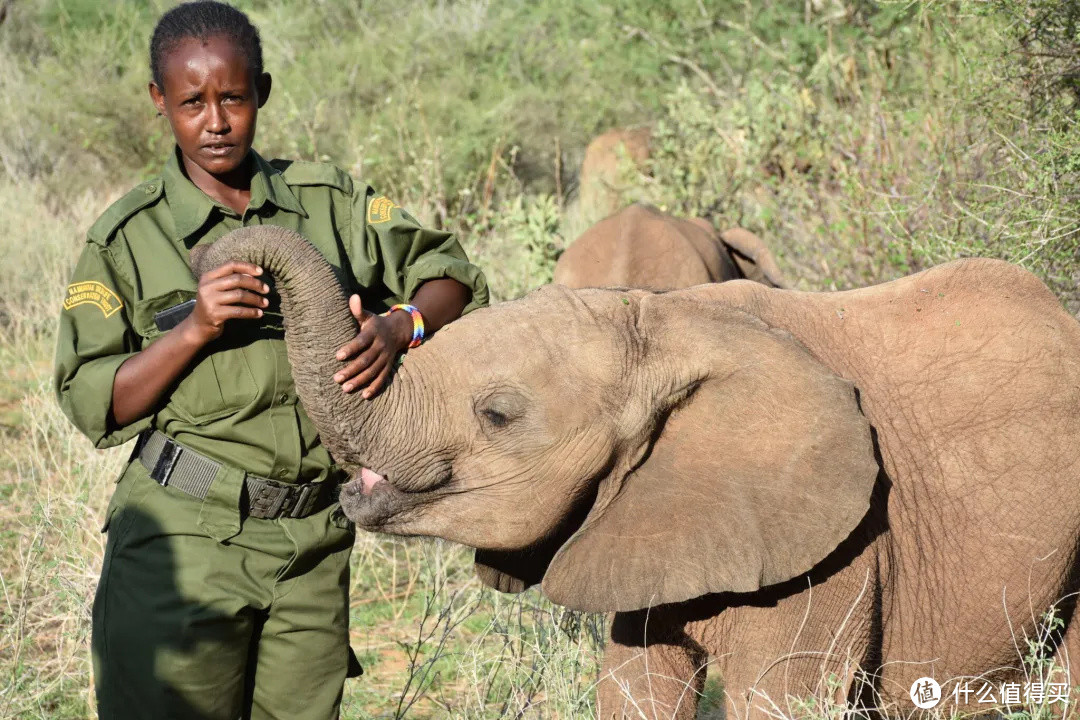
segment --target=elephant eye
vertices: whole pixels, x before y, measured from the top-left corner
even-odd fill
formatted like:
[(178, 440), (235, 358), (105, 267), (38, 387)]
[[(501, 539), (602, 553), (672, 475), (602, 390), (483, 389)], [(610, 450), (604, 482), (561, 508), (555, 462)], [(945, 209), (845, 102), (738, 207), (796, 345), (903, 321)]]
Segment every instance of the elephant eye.
[(509, 423), (509, 418), (499, 411), (492, 409), (485, 409), (480, 412), (488, 422), (492, 425), (500, 428)]
[(525, 413), (526, 399), (517, 392), (501, 390), (479, 398), (474, 405), (474, 410), (483, 428), (490, 430), (495, 430), (504, 428), (511, 424)]

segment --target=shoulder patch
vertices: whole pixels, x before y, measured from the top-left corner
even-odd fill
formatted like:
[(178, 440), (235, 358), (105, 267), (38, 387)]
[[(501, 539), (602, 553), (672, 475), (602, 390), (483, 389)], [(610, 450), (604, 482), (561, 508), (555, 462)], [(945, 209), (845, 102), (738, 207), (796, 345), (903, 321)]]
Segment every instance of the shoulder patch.
[(163, 185), (160, 178), (155, 178), (137, 186), (110, 206), (91, 227), (88, 233), (88, 241), (96, 243), (102, 246), (107, 246), (114, 236), (117, 229), (128, 219), (144, 208), (155, 203), (162, 197)]
[(400, 207), (383, 195), (373, 199), (369, 206), (367, 217), (368, 223), (373, 224), (383, 223), (391, 220), (392, 209)]
[(80, 305), (89, 304), (97, 306), (102, 312), (105, 318), (109, 318), (123, 307), (122, 300), (109, 288), (98, 281), (87, 281), (74, 283), (68, 286), (66, 296), (63, 304), (64, 310), (70, 310)]
[(301, 186), (317, 186), (321, 185), (333, 187), (345, 193), (351, 193), (353, 189), (352, 179), (348, 174), (336, 166), (328, 163), (323, 163), (300, 161), (273, 160), (269, 163), (281, 173), (287, 184)]

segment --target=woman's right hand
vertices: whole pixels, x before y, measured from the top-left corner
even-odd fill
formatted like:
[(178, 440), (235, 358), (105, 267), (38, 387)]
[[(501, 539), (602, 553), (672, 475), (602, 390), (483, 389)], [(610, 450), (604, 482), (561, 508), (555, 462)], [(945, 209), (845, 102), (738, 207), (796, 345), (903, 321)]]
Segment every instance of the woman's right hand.
[(201, 276), (197, 293), (195, 308), (181, 323), (126, 360), (117, 370), (113, 382), (111, 421), (116, 427), (123, 427), (154, 412), (175, 382), (185, 371), (205, 345), (221, 335), (227, 320), (260, 318), (269, 301), (264, 297), (270, 288), (256, 276), (263, 274), (261, 268), (250, 263), (230, 262)]
[(201, 346), (210, 342), (222, 335), (226, 321), (232, 319), (255, 319), (263, 316), (263, 310), (269, 303), (265, 295), (269, 290), (268, 284), (256, 278), (264, 271), (254, 264), (232, 261), (205, 273), (200, 277), (195, 306), (191, 314), (176, 328), (190, 341)]

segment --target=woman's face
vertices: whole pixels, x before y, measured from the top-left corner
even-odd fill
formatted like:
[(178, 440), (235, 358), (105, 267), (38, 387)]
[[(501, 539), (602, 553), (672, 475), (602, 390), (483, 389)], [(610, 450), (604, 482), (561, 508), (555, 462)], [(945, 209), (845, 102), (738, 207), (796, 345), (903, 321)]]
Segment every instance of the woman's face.
[(255, 78), (243, 52), (223, 36), (213, 36), (205, 40), (194, 37), (184, 39), (170, 50), (163, 62), (163, 88), (151, 82), (150, 93), (156, 107), (169, 120), (175, 140), (185, 158), (185, 166), (190, 176), (194, 166), (213, 176), (227, 175), (242, 165), (254, 140), (258, 110), (269, 95), (270, 78), (267, 73)]

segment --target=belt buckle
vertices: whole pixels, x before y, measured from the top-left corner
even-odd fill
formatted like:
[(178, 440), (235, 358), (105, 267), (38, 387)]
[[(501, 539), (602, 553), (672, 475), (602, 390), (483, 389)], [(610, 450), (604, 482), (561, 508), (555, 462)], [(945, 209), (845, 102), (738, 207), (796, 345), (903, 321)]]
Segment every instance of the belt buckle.
[(296, 496), (296, 500), (286, 512), (290, 518), (297, 518), (302, 517), (301, 513), (305, 512), (307, 504), (309, 498), (315, 490), (312, 483), (305, 483), (299, 487), (299, 491)]
[(266, 509), (265, 514), (258, 516), (270, 519), (277, 518), (281, 516), (283, 508), (291, 508), (290, 498), (291, 496), (288, 486), (276, 482), (268, 478), (264, 478), (257, 476), (248, 476), (256, 479), (260, 485), (260, 495), (264, 496), (269, 496), (273, 498)]
[(159, 485), (163, 487), (167, 486), (170, 477), (181, 453), (181, 449), (179, 445), (170, 439), (166, 437), (164, 446), (152, 471), (151, 476), (156, 480)]

